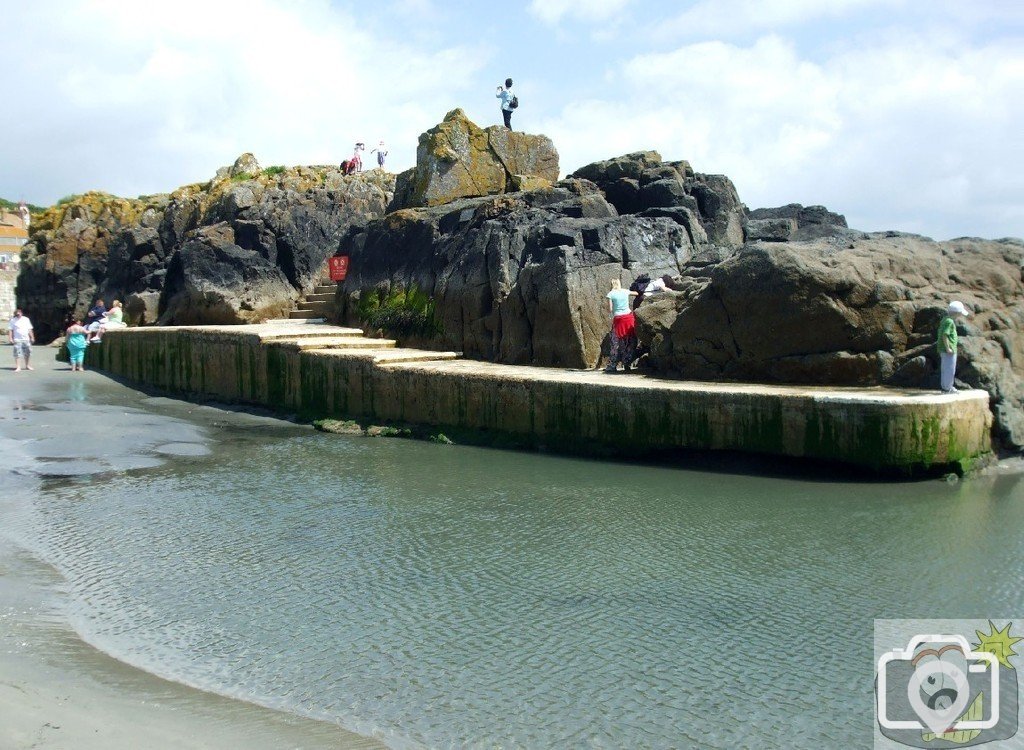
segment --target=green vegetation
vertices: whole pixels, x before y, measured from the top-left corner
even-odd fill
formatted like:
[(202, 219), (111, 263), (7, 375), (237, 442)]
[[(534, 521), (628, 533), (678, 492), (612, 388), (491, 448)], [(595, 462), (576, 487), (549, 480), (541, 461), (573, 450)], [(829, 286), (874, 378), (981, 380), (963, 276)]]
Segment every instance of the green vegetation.
[(282, 165), (276, 165), (265, 168), (262, 173), (266, 176), (273, 176), (281, 174), (285, 172), (286, 168)]
[(241, 182), (253, 179), (256, 176), (250, 173), (243, 172), (243, 173), (236, 174), (231, 176), (230, 179), (233, 182)]
[(359, 320), (369, 329), (383, 331), (386, 335), (399, 338), (408, 337), (433, 338), (441, 333), (441, 326), (435, 317), (435, 300), (414, 285), (407, 290), (397, 287), (387, 294), (380, 290), (369, 292), (360, 299), (358, 309)]
[[(16, 202), (0, 198), (0, 208), (10, 211), (17, 210), (19, 204)], [(44, 210), (44, 208), (27, 202), (27, 206), (30, 212), (34, 213), (39, 212)]]
[(55, 205), (62, 206), (70, 203), (79, 198), (81, 194), (72, 194), (63, 197), (57, 201)]

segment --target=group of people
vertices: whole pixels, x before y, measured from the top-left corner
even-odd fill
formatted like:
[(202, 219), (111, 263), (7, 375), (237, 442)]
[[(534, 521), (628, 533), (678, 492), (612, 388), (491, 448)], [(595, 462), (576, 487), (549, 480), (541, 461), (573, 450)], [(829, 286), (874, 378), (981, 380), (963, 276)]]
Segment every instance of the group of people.
[[(365, 152), (365, 143), (361, 142), (356, 142), (352, 158), (341, 162), (340, 167), (344, 175), (350, 175), (363, 170), (362, 152)], [(377, 160), (378, 168), (383, 170), (385, 165), (385, 160), (388, 154), (383, 140), (381, 140), (376, 148), (371, 150), (370, 155), (377, 153)]]
[[(84, 356), (87, 346), (91, 343), (99, 343), (107, 330), (124, 327), (122, 303), (116, 299), (108, 310), (102, 299), (98, 299), (95, 304), (88, 312), (84, 321), (80, 318), (71, 318), (65, 330), (65, 339), (72, 371), (84, 371)], [(8, 323), (8, 337), (13, 349), (15, 364), (15, 372), (34, 369), (31, 365), (32, 345), (36, 342), (33, 324), (19, 307)]]
[(65, 339), (72, 371), (84, 371), (84, 356), (86, 349), (89, 344), (101, 342), (103, 334), (109, 329), (125, 327), (121, 302), (117, 300), (113, 301), (111, 308), (107, 309), (102, 299), (98, 299), (93, 307), (87, 312), (85, 325), (81, 319), (72, 319), (65, 331)]
[[(638, 340), (636, 336), (634, 310), (645, 297), (657, 295), (667, 290), (672, 277), (664, 276), (653, 280), (644, 273), (636, 279), (629, 289), (623, 289), (619, 278), (612, 279), (610, 291), (606, 295), (609, 311), (612, 316), (609, 360), (604, 372), (611, 373), (617, 372), (620, 364), (625, 372), (631, 372), (637, 358)], [(951, 394), (959, 392), (954, 384), (956, 368), (958, 343), (957, 321), (968, 317), (969, 311), (960, 300), (950, 302), (938, 328), (936, 348), (940, 361), (940, 388), (943, 393)]]

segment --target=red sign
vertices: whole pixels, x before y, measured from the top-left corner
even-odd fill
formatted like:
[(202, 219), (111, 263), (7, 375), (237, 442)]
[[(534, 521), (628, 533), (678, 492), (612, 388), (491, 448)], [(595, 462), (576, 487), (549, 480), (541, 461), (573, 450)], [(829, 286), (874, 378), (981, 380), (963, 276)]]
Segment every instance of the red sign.
[(334, 256), (329, 258), (329, 272), (331, 281), (337, 282), (345, 280), (349, 264), (349, 256)]

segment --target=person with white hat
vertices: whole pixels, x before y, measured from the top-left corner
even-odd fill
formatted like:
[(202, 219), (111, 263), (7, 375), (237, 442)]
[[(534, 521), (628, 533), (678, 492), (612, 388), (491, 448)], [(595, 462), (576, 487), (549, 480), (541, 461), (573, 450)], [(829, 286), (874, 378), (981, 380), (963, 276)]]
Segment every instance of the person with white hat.
[(965, 319), (969, 314), (963, 303), (959, 301), (952, 301), (948, 306), (946, 315), (940, 323), (938, 331), (937, 349), (940, 356), (940, 387), (943, 393), (958, 393), (954, 385), (957, 357), (958, 335), (956, 324), (957, 317), (962, 315)]

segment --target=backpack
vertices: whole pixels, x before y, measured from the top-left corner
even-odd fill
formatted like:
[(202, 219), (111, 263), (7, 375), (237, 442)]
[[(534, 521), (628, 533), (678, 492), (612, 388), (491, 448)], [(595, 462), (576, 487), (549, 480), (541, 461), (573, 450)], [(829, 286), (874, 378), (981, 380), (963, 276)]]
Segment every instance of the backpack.
[(518, 98), (515, 94), (509, 104), (509, 108), (513, 110), (518, 108), (519, 104)]

